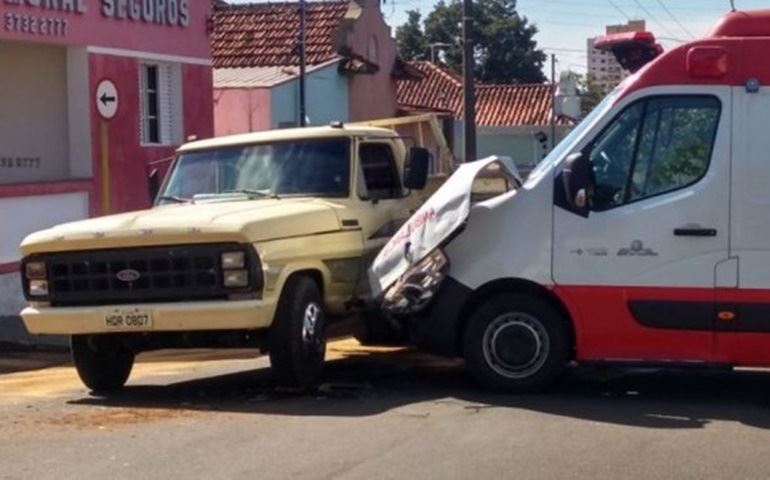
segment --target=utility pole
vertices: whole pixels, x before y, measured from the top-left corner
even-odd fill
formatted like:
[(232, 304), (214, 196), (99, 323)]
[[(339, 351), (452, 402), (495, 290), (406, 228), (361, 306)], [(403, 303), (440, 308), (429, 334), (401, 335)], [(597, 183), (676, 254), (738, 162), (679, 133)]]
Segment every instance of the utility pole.
[(463, 46), (463, 79), (464, 101), (464, 133), (465, 161), (468, 162), (476, 160), (476, 130), (475, 107), (474, 60), (474, 46), (472, 36), (472, 0), (463, 0), (462, 38)]
[(556, 141), (556, 95), (557, 91), (555, 82), (556, 72), (556, 55), (551, 53), (551, 68), (552, 106), (551, 117), (550, 121), (551, 133), (551, 150), (555, 149)]
[(299, 125), (305, 128), (307, 115), (306, 108), (306, 0), (299, 0), (299, 18), (300, 22), (299, 29), (299, 55), (300, 59), (299, 72), (299, 116), (300, 114)]

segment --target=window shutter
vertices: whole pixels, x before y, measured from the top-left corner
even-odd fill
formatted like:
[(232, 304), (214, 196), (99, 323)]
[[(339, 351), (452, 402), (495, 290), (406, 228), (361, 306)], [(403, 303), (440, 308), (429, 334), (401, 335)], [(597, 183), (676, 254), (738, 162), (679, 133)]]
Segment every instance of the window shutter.
[(159, 93), (160, 109), (159, 113), (160, 127), (160, 143), (166, 145), (170, 145), (174, 143), (173, 132), (174, 132), (173, 99), (173, 70), (171, 65), (165, 64), (159, 66)]
[[(139, 116), (140, 136), (141, 145), (148, 145), (152, 144), (169, 146), (181, 144), (183, 140), (181, 69), (179, 64), (147, 63), (140, 66), (139, 84), (140, 108)], [(157, 89), (155, 93), (157, 97), (157, 139), (150, 133), (155, 126), (155, 122), (150, 120), (151, 110), (148, 104), (149, 98), (147, 90), (151, 86), (147, 84), (148, 69), (154, 70), (157, 74)]]
[(146, 67), (145, 65), (140, 65), (139, 74), (139, 104), (140, 108), (139, 123), (139, 128), (140, 144), (144, 144), (147, 143), (146, 121), (146, 111), (147, 107), (146, 102), (147, 102)]

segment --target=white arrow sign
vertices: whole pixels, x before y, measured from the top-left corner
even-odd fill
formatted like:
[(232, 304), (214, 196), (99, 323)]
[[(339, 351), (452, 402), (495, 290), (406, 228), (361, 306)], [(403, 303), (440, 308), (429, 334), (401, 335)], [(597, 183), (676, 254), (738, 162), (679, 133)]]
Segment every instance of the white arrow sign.
[(96, 103), (99, 114), (105, 119), (109, 120), (114, 117), (117, 112), (119, 103), (118, 94), (116, 87), (110, 80), (105, 79), (100, 82), (96, 90)]

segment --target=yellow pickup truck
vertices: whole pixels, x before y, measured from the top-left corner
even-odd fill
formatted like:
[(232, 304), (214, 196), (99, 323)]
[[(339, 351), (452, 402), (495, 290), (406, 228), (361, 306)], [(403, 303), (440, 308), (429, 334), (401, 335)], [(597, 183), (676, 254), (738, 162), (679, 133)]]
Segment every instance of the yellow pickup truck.
[(21, 314), (30, 333), (70, 335), (74, 363), (84, 384), (94, 391), (108, 392), (120, 389), (128, 379), (137, 352), (162, 348), (254, 347), (268, 352), (277, 382), (289, 386), (306, 386), (319, 382), (324, 362), (327, 321), (336, 316), (349, 314), (365, 303), (369, 295), (366, 271), (370, 260), (422, 201), (417, 191), (425, 187), (432, 153), (426, 148), (409, 147), (394, 129), (338, 124), (330, 126), (262, 132), (193, 142), (181, 147), (151, 209), (70, 223), (29, 235), (21, 244), (23, 289), (30, 304)]

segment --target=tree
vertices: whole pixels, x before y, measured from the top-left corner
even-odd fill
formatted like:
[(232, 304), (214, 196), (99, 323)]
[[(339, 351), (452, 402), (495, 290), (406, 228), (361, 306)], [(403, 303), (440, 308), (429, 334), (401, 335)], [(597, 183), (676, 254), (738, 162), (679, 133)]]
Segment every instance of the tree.
[[(474, 41), (475, 78), (480, 81), (494, 83), (541, 83), (546, 80), (542, 70), (547, 55), (537, 48), (537, 44), (533, 37), (537, 32), (537, 28), (516, 12), (516, 0), (474, 0), (472, 36)], [(462, 0), (440, 0), (425, 19), (422, 30), (419, 29), (419, 15), (413, 16), (411, 11), (408, 21), (397, 30), (397, 34), (402, 33), (406, 37), (408, 31), (412, 39), (419, 38), (421, 41), (399, 42), (399, 53), (406, 59), (426, 58), (431, 44), (440, 43), (450, 44), (454, 47), (443, 48), (442, 60), (451, 68), (461, 72), (462, 66), (462, 52), (460, 47), (462, 12)], [(416, 56), (413, 50), (401, 47), (417, 45), (422, 51), (422, 55)]]
[(396, 40), (398, 51), (401, 57), (406, 60), (424, 60), (428, 59), (429, 55), (428, 51), (430, 47), (420, 26), (421, 20), (421, 15), (419, 11), (415, 10), (411, 10), (407, 12), (408, 17), (407, 22), (396, 29)]
[(596, 105), (601, 102), (606, 95), (604, 89), (596, 80), (595, 76), (591, 74), (587, 74), (584, 76), (578, 76), (578, 92), (581, 98), (581, 111), (583, 116), (584, 116), (591, 112)]

